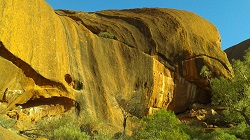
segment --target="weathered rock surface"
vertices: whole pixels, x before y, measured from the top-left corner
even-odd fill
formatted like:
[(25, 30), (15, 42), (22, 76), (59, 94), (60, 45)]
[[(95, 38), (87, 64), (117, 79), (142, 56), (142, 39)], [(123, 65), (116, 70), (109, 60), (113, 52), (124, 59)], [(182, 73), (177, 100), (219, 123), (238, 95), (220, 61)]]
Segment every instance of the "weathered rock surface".
[[(12, 0), (12, 2), (1, 0), (0, 5), (0, 65), (1, 69), (0, 78), (0, 100), (8, 103), (8, 111), (18, 106), (23, 109), (37, 110), (37, 106), (41, 110), (58, 107), (59, 112), (63, 112), (75, 106), (81, 111), (87, 112), (91, 117), (121, 126), (123, 121), (122, 114), (119, 106), (131, 114), (140, 117), (160, 108), (167, 108), (179, 112), (185, 111), (192, 102), (209, 102), (209, 94), (205, 81), (199, 74), (203, 65), (207, 65), (215, 76), (222, 75), (227, 76), (231, 75), (231, 67), (225, 54), (220, 48), (220, 37), (215, 26), (206, 20), (191, 12), (169, 9), (136, 9), (116, 11), (102, 11), (94, 13), (67, 11), (55, 11), (43, 0), (24, 1)], [(102, 32), (108, 32), (114, 38), (104, 38), (97, 35)]]
[(239, 60), (243, 60), (243, 57), (245, 53), (245, 49), (246, 51), (250, 46), (250, 39), (249, 39), (247, 40), (246, 40), (242, 42), (240, 42), (240, 43), (233, 46), (225, 50), (225, 54), (226, 53), (229, 60), (230, 61), (232, 61), (232, 59)]
[(18, 140), (28, 140), (28, 138), (18, 135), (17, 133), (11, 130), (6, 129), (0, 126), (0, 139), (3, 140), (9, 140), (13, 139)]

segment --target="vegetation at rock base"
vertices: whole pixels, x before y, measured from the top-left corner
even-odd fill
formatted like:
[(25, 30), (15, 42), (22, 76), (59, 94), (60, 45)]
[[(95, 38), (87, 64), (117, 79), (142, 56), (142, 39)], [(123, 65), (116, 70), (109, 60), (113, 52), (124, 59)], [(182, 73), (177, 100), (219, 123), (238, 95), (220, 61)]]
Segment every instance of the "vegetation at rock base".
[(209, 70), (204, 66), (202, 71), (201, 74), (202, 76), (207, 78), (209, 81), (211, 85), (212, 93), (212, 104), (215, 105), (219, 105), (227, 107), (228, 109), (223, 111), (222, 113), (224, 117), (225, 118), (223, 118), (226, 123), (230, 123), (235, 125), (235, 127), (229, 130), (228, 133), (232, 134), (242, 139), (250, 139), (250, 102), (249, 104), (250, 98), (250, 49), (249, 49), (245, 51), (244, 61), (237, 60), (233, 60), (233, 64), (232, 65), (234, 73), (234, 76), (230, 78), (221, 77), (217, 78), (210, 78), (209, 74), (210, 74)]
[(146, 117), (142, 119), (142, 125), (136, 130), (135, 131), (133, 137), (132, 135), (132, 139), (136, 139), (163, 140), (163, 139), (174, 140), (178, 139), (185, 140), (191, 140), (189, 139), (196, 140), (210, 139), (213, 140), (232, 140), (236, 139), (236, 136), (220, 129), (214, 131), (210, 133), (206, 133), (204, 129), (200, 126), (192, 124), (182, 124), (178, 119), (173, 112), (168, 111), (164, 110), (160, 110), (153, 115)]
[(105, 32), (101, 32), (97, 35), (100, 37), (112, 39), (114, 39), (115, 35), (111, 34), (113, 33)]
[(135, 131), (135, 133), (133, 137), (135, 139), (178, 139), (189, 139), (189, 137), (180, 126), (178, 120), (173, 112), (168, 112), (165, 110), (160, 110), (153, 115), (146, 117), (143, 118), (141, 127), (139, 127), (139, 129)]
[(5, 112), (7, 112), (5, 108), (0, 105), (0, 126), (4, 127), (5, 128), (11, 128), (15, 125), (16, 121), (14, 119), (10, 118), (3, 117), (5, 116), (3, 115), (7, 113)]
[(71, 112), (61, 117), (56, 117), (48, 119), (49, 118), (40, 121), (38, 122), (36, 130), (40, 130), (38, 131), (40, 132), (36, 131), (40, 134), (45, 137), (50, 139), (65, 140), (85, 140), (97, 138), (106, 138), (105, 134), (101, 134), (97, 135), (99, 131), (95, 130), (95, 126), (100, 122), (91, 121), (87, 118), (88, 114), (86, 113), (81, 116), (85, 116), (84, 118), (80, 117), (78, 117), (72, 112)]
[[(91, 122), (86, 118), (77, 118), (72, 112), (60, 117), (53, 117), (44, 119), (38, 122), (35, 129), (21, 133), (27, 136), (33, 138), (41, 137), (50, 139), (63, 140), (86, 140), (90, 139), (103, 140), (120, 139), (129, 140), (140, 139), (159, 140), (163, 139), (174, 140), (178, 139), (185, 140), (201, 140), (205, 139), (212, 140), (234, 140), (238, 138), (245, 139), (249, 139), (250, 133), (250, 127), (243, 122), (232, 128), (224, 130), (219, 128), (209, 133), (205, 131), (204, 127), (201, 126), (194, 123), (185, 124), (179, 121), (175, 114), (173, 112), (164, 110), (159, 110), (152, 115), (146, 116), (142, 118), (140, 124), (133, 131), (133, 135), (129, 136), (122, 133), (117, 133), (112, 136), (109, 136), (105, 134), (98, 133), (98, 130), (95, 129), (95, 125), (99, 124), (101, 122)], [(85, 117), (89, 115), (84, 114)]]
[[(229, 110), (230, 114), (235, 114), (230, 116), (234, 118), (232, 118), (231, 121), (241, 122), (242, 118), (249, 127), (250, 125), (250, 103), (249, 105), (250, 99), (250, 50), (247, 50), (245, 55), (244, 57), (244, 61), (236, 60), (233, 61), (233, 63), (234, 77), (227, 79), (223, 77), (217, 78), (211, 80), (211, 85), (213, 93), (212, 98), (212, 104), (219, 105), (223, 105), (229, 107)], [(236, 116), (238, 118), (236, 118), (232, 116)]]
[(48, 119), (40, 121), (37, 125), (37, 130), (41, 130), (40, 131), (41, 136), (51, 139), (66, 140), (68, 139), (73, 140), (86, 140), (90, 139), (103, 140), (115, 139), (134, 140), (134, 139), (138, 140), (142, 139), (155, 140), (161, 140), (165, 139), (172, 140), (180, 139), (181, 140), (188, 140), (192, 139), (199, 140), (207, 139), (216, 140), (235, 140), (237, 135), (244, 136), (245, 139), (248, 136), (244, 133), (249, 131), (247, 127), (243, 124), (236, 127), (230, 131), (224, 131), (220, 129), (214, 131), (210, 133), (206, 133), (204, 129), (200, 126), (192, 124), (182, 124), (173, 112), (164, 110), (160, 110), (155, 113), (146, 117), (142, 118), (139, 126), (133, 130), (132, 136), (125, 135), (123, 134), (111, 137), (106, 136), (97, 132), (93, 135), (93, 129), (85, 123), (83, 129), (83, 120), (74, 120), (71, 115), (58, 118), (53, 118), (49, 121)]

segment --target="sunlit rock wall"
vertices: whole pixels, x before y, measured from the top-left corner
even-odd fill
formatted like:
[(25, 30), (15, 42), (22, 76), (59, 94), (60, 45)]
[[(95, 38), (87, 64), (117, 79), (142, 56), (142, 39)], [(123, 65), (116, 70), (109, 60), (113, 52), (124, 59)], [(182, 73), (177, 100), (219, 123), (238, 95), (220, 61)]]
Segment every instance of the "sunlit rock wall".
[[(43, 106), (47, 109), (51, 102), (63, 100), (59, 103), (60, 112), (66, 111), (77, 104), (80, 112), (88, 112), (90, 118), (94, 118), (122, 126), (123, 118), (120, 106), (130, 114), (140, 117), (148, 114), (158, 109), (163, 108), (169, 109), (179, 112), (185, 111), (191, 103), (197, 101), (205, 103), (209, 101), (209, 91), (206, 90), (207, 86), (204, 79), (199, 74), (203, 65), (207, 65), (215, 76), (223, 75), (230, 76), (231, 68), (225, 54), (220, 48), (220, 37), (215, 26), (209, 22), (193, 13), (170, 9), (139, 9), (115, 11), (104, 11), (93, 13), (66, 11), (54, 11), (44, 0), (22, 1), (14, 0), (10, 1), (2, 0), (0, 4), (0, 64), (1, 69), (0, 92), (1, 101), (7, 103), (7, 108), (11, 110), (18, 106), (28, 108)], [(97, 35), (102, 32), (106, 32), (115, 37), (105, 38)], [(44, 104), (34, 104), (39, 100)]]

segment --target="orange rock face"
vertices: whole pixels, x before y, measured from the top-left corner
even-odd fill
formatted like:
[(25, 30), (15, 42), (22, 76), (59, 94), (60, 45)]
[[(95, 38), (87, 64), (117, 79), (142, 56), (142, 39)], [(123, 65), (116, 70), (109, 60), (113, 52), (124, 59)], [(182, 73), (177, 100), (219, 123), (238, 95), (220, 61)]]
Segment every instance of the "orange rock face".
[(136, 9), (116, 11), (102, 11), (94, 13), (67, 11), (54, 11), (44, 0), (24, 1), (13, 0), (14, 2), (1, 1), (0, 8), (0, 55), (1, 72), (0, 77), (0, 100), (8, 103), (7, 109), (11, 110), (17, 106), (28, 108), (50, 105), (54, 107), (50, 100), (63, 100), (58, 110), (62, 112), (77, 105), (79, 110), (88, 112), (90, 117), (113, 123), (122, 126), (122, 113), (118, 106), (120, 101), (125, 102), (124, 110), (138, 117), (146, 115), (160, 108), (170, 109), (179, 112), (185, 111), (192, 102), (209, 102), (209, 91), (206, 90), (207, 86), (204, 79), (199, 74), (202, 66), (206, 65), (212, 71), (214, 76), (231, 76), (231, 67), (225, 54), (220, 48), (220, 37), (215, 26), (209, 22), (193, 13), (170, 9)]

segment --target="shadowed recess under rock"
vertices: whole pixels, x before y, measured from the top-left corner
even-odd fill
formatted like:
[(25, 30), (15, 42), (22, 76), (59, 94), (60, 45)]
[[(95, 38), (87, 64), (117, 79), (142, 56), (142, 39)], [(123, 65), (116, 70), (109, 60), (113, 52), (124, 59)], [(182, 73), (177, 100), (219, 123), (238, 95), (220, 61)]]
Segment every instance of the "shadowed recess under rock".
[(69, 98), (65, 97), (59, 97), (45, 98), (41, 97), (37, 99), (32, 99), (23, 104), (20, 104), (20, 107), (21, 105), (23, 109), (33, 107), (45, 105), (51, 105), (49, 106), (53, 105), (55, 106), (58, 105), (62, 105), (64, 108), (66, 112), (68, 110), (75, 106), (75, 101)]
[(10, 61), (19, 68), (23, 71), (26, 76), (32, 78), (34, 81), (36, 85), (40, 86), (44, 86), (55, 87), (63, 91), (67, 91), (67, 90), (63, 84), (56, 82), (50, 80), (42, 76), (35, 71), (30, 65), (23, 61), (19, 58), (13, 55), (10, 51), (6, 49), (1, 41), (0, 42), (0, 56)]

